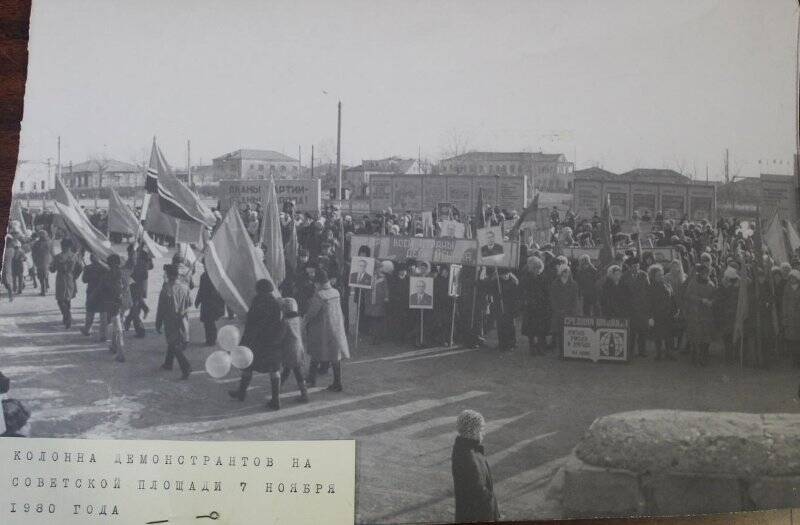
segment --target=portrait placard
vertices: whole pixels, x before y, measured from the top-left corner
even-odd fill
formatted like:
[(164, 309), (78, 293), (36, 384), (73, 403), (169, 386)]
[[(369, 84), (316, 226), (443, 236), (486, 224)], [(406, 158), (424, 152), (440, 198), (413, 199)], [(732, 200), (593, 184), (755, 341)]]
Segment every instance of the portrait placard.
[(458, 297), (461, 295), (461, 291), (460, 274), (462, 269), (462, 265), (454, 264), (450, 266), (449, 280), (448, 283), (448, 295), (451, 297)]
[(371, 289), (374, 277), (374, 273), (375, 259), (371, 257), (357, 257), (352, 257), (351, 262), (348, 283), (351, 288), (356, 288)]
[(433, 277), (411, 277), (409, 281), (409, 309), (433, 309)]

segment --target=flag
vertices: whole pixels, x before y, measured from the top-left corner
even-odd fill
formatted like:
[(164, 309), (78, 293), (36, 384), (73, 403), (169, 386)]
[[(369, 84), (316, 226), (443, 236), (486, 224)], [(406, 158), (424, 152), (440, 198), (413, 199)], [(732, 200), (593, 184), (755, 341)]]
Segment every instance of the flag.
[(264, 251), (264, 262), (276, 285), (280, 285), (284, 280), (286, 276), (286, 269), (280, 219), (280, 212), (275, 187), (274, 179), (271, 178), (267, 191), (266, 203), (264, 207), (261, 232), (260, 243)]
[(483, 188), (478, 188), (478, 194), (475, 213), (475, 219), (473, 223), (474, 225), (472, 233), (472, 238), (477, 238), (477, 230), (481, 228), (485, 227), (485, 214), (483, 198)]
[(149, 199), (146, 207), (145, 224), (145, 230), (151, 232), (175, 238), (178, 230), (178, 219), (162, 212), (159, 198), (154, 196)]
[(194, 192), (174, 176), (160, 149), (157, 145), (154, 137), (149, 165), (145, 182), (145, 189), (150, 193), (157, 194), (162, 212), (178, 219), (199, 223), (211, 228), (216, 222), (212, 212), (199, 198)]
[(602, 245), (600, 249), (599, 260), (601, 266), (607, 266), (613, 261), (613, 242), (611, 232), (612, 219), (610, 205), (610, 197), (607, 195), (602, 209), (601, 236)]
[(289, 237), (284, 248), (286, 265), (287, 271), (296, 272), (297, 266), (298, 248), (299, 250), (297, 234), (296, 224), (293, 218), (290, 218), (289, 231)]
[(533, 224), (536, 229), (536, 223), (540, 193), (537, 193), (534, 197), (531, 202), (523, 211), (516, 223), (509, 232), (509, 236), (515, 236), (526, 223)]
[(255, 295), (255, 283), (262, 279), (272, 280), (268, 271), (263, 262), (255, 254), (254, 247), (238, 211), (232, 207), (212, 238), (207, 242), (204, 261), (206, 270), (214, 286), (231, 310), (241, 316), (246, 314)]
[(138, 235), (141, 225), (139, 221), (128, 206), (122, 200), (114, 188), (110, 188), (108, 215), (108, 231), (128, 235)]
[(168, 254), (168, 249), (155, 242), (149, 234), (142, 228), (140, 234), (141, 232), (141, 240), (145, 245), (154, 258), (159, 259), (163, 258)]
[(787, 262), (791, 263), (792, 254), (800, 245), (800, 237), (792, 225), (788, 222), (779, 218), (777, 209), (764, 234), (763, 242), (766, 244), (775, 260), (781, 262)]
[(28, 228), (25, 221), (20, 202), (16, 199), (12, 199), (12, 203), (11, 210), (9, 216), (9, 224), (14, 221), (18, 221), (20, 233), (27, 238), (31, 233)]
[(91, 223), (81, 208), (78, 202), (64, 183), (60, 176), (56, 174), (55, 179), (54, 199), (56, 204), (60, 204), (62, 209), (74, 210), (75, 214), (70, 214), (73, 219), (80, 225), (82, 230), (89, 232), (100, 241), (110, 245), (106, 236)]
[(87, 228), (88, 221), (82, 211), (73, 208), (56, 201), (54, 204), (64, 223), (70, 235), (83, 245), (85, 249), (95, 255), (104, 266), (105, 261), (108, 256), (114, 253), (108, 241), (95, 235), (94, 230)]

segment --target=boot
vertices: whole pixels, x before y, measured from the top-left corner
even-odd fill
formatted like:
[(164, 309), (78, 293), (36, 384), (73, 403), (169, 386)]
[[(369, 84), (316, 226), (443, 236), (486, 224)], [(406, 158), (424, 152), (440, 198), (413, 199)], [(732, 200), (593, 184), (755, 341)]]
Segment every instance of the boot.
[(252, 375), (243, 373), (241, 377), (238, 389), (234, 390), (229, 390), (228, 393), (233, 399), (236, 399), (242, 402), (246, 399), (246, 392), (249, 385), (251, 381)]
[(273, 410), (280, 410), (280, 387), (281, 385), (280, 374), (275, 373), (270, 375), (271, 391), (271, 400), (267, 403), (267, 407)]
[(343, 389), (341, 381), (341, 362), (337, 362), (332, 365), (333, 370), (334, 380), (332, 384), (326, 389), (333, 392), (342, 392)]
[(310, 387), (316, 387), (316, 380), (317, 376), (318, 364), (316, 361), (312, 361), (309, 368), (309, 373), (308, 377), (306, 381), (306, 385)]
[(302, 374), (300, 367), (296, 367), (294, 370), (294, 375), (300, 391), (300, 395), (297, 401), (301, 403), (306, 403), (309, 401), (308, 394)]

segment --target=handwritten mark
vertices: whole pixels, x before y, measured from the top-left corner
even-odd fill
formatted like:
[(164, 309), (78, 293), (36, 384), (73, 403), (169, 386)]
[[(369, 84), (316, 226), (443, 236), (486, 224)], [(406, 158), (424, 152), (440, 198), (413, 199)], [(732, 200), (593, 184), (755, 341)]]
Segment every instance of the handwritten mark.
[(220, 516), (218, 512), (214, 511), (213, 511), (208, 515), (206, 515), (196, 516), (196, 519), (207, 518), (214, 520), (218, 520)]

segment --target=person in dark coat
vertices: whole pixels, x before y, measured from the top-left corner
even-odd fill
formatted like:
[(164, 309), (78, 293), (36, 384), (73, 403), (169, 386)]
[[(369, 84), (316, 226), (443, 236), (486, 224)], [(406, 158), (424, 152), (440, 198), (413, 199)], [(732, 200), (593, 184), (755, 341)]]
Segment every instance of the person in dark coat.
[(578, 266), (575, 272), (575, 280), (578, 285), (579, 293), (582, 303), (582, 311), (583, 315), (589, 317), (593, 315), (595, 304), (597, 300), (597, 290), (598, 270), (591, 262), (590, 257), (583, 253), (578, 260)]
[(516, 329), (514, 323), (517, 307), (518, 286), (519, 282), (516, 276), (507, 269), (497, 269), (499, 279), (494, 277), (491, 289), (493, 297), (492, 308), (496, 322), (498, 341), (498, 350), (502, 352), (513, 350), (516, 346)]
[(68, 330), (71, 326), (72, 319), (71, 310), (71, 300), (77, 295), (77, 289), (76, 280), (80, 275), (83, 270), (83, 263), (80, 256), (75, 253), (73, 241), (69, 238), (61, 239), (61, 252), (54, 257), (49, 268), (50, 272), (56, 274), (55, 287), (55, 297), (62, 315), (62, 322)]
[(785, 347), (792, 357), (793, 366), (800, 369), (800, 270), (794, 269), (789, 272), (787, 283), (783, 289), (781, 313), (781, 322)]
[(398, 329), (390, 331), (390, 337), (397, 341), (401, 341), (413, 329), (408, 307), (409, 287), (409, 277), (407, 268), (401, 263), (396, 266), (394, 274), (388, 277), (388, 291), (389, 301), (387, 314), (397, 328)]
[(729, 363), (734, 360), (736, 353), (736, 346), (733, 338), (736, 319), (737, 315), (740, 283), (738, 274), (734, 268), (728, 266), (723, 273), (720, 286), (716, 290), (713, 301), (713, 309), (714, 319), (717, 329), (722, 339), (724, 347), (724, 355), (725, 361)]
[(526, 269), (521, 278), (521, 299), (524, 303), (524, 309), (522, 325), (522, 333), (529, 339), (529, 350), (532, 355), (542, 354), (546, 344), (546, 338), (550, 331), (550, 322), (551, 312), (549, 296), (549, 284), (544, 275), (544, 264), (541, 259), (535, 256), (530, 256), (527, 261)]
[(249, 308), (240, 345), (250, 348), (254, 356), (253, 361), (250, 366), (243, 370), (238, 389), (229, 391), (230, 396), (241, 401), (245, 400), (247, 388), (252, 380), (253, 372), (266, 373), (270, 375), (272, 399), (268, 402), (267, 407), (276, 410), (280, 408), (279, 398), (280, 392), (280, 373), (282, 362), (282, 347), (283, 329), (281, 307), (279, 300), (273, 295), (274, 286), (268, 279), (262, 279), (256, 282), (256, 294)]
[(627, 271), (623, 273), (621, 281), (625, 297), (624, 304), (626, 311), (625, 317), (629, 319), (630, 325), (630, 341), (628, 346), (632, 355), (635, 348), (639, 357), (647, 357), (646, 347), (648, 328), (648, 293), (649, 285), (647, 274), (639, 268), (639, 259), (634, 256), (625, 261)]
[(200, 307), (200, 319), (204, 327), (206, 346), (212, 346), (216, 344), (217, 338), (217, 330), (216, 321), (222, 317), (225, 313), (225, 302), (214, 286), (206, 270), (200, 277), (198, 290), (195, 300), (195, 307)]
[(558, 267), (558, 277), (550, 284), (550, 301), (552, 314), (551, 321), (551, 332), (554, 338), (556, 348), (563, 356), (563, 329), (565, 317), (575, 316), (577, 312), (578, 286), (572, 278), (570, 269), (568, 265), (563, 265)]
[(131, 254), (132, 261), (131, 276), (132, 282), (130, 288), (132, 300), (133, 304), (125, 320), (125, 325), (126, 331), (133, 324), (136, 336), (140, 338), (145, 336), (145, 330), (140, 315), (142, 312), (145, 318), (149, 312), (149, 308), (145, 301), (146, 301), (149, 271), (153, 269), (153, 257), (145, 250), (144, 245), (140, 245), (138, 249)]
[(674, 360), (674, 323), (677, 312), (677, 304), (673, 290), (669, 283), (665, 280), (663, 268), (658, 263), (648, 267), (648, 274), (650, 285), (648, 291), (649, 317), (648, 321), (650, 332), (656, 346), (656, 360)]
[(692, 276), (688, 279), (683, 301), (687, 323), (687, 334), (688, 342), (692, 350), (692, 364), (707, 365), (709, 353), (709, 346), (714, 338), (715, 330), (713, 307), (713, 301), (716, 290), (709, 278), (709, 267), (699, 264), (694, 267)]
[(621, 283), (622, 271), (620, 265), (610, 265), (606, 271), (606, 276), (601, 285), (599, 297), (603, 317), (608, 318), (622, 319), (626, 318), (625, 303), (626, 298), (625, 291)]
[(109, 269), (104, 275), (100, 285), (100, 292), (103, 311), (107, 314), (108, 323), (111, 327), (110, 350), (116, 357), (116, 361), (124, 363), (124, 347), (122, 317), (132, 304), (130, 293), (130, 280), (126, 271), (120, 268), (120, 257), (116, 254), (111, 254), (105, 259)]
[(90, 264), (85, 266), (82, 276), (82, 281), (87, 284), (86, 291), (85, 314), (85, 322), (81, 330), (84, 335), (89, 337), (96, 313), (99, 317), (99, 332), (101, 341), (107, 340), (107, 315), (104, 309), (101, 287), (106, 275), (108, 271), (104, 266), (100, 264), (96, 256), (92, 253), (90, 256)]
[(48, 269), (53, 257), (52, 252), (52, 244), (46, 231), (42, 230), (37, 233), (37, 239), (33, 244), (31, 248), (31, 255), (38, 279), (40, 283), (40, 296), (46, 295), (50, 287)]
[(328, 387), (328, 391), (339, 392), (343, 391), (341, 360), (350, 358), (349, 350), (339, 292), (331, 286), (330, 280), (325, 270), (319, 270), (316, 276), (316, 286), (317, 290), (309, 305), (309, 309), (303, 319), (303, 327), (305, 331), (307, 345), (311, 359), (311, 364), (308, 381), (310, 385), (315, 386), (317, 370), (315, 363), (330, 363), (333, 370), (333, 383)]
[(483, 416), (479, 413), (472, 410), (465, 410), (457, 418), (458, 435), (455, 440), (451, 456), (455, 503), (455, 512), (454, 521), (458, 523), (479, 522), (493, 522), (501, 519), (496, 498), (494, 494), (492, 477), (482, 441), (485, 424)]

